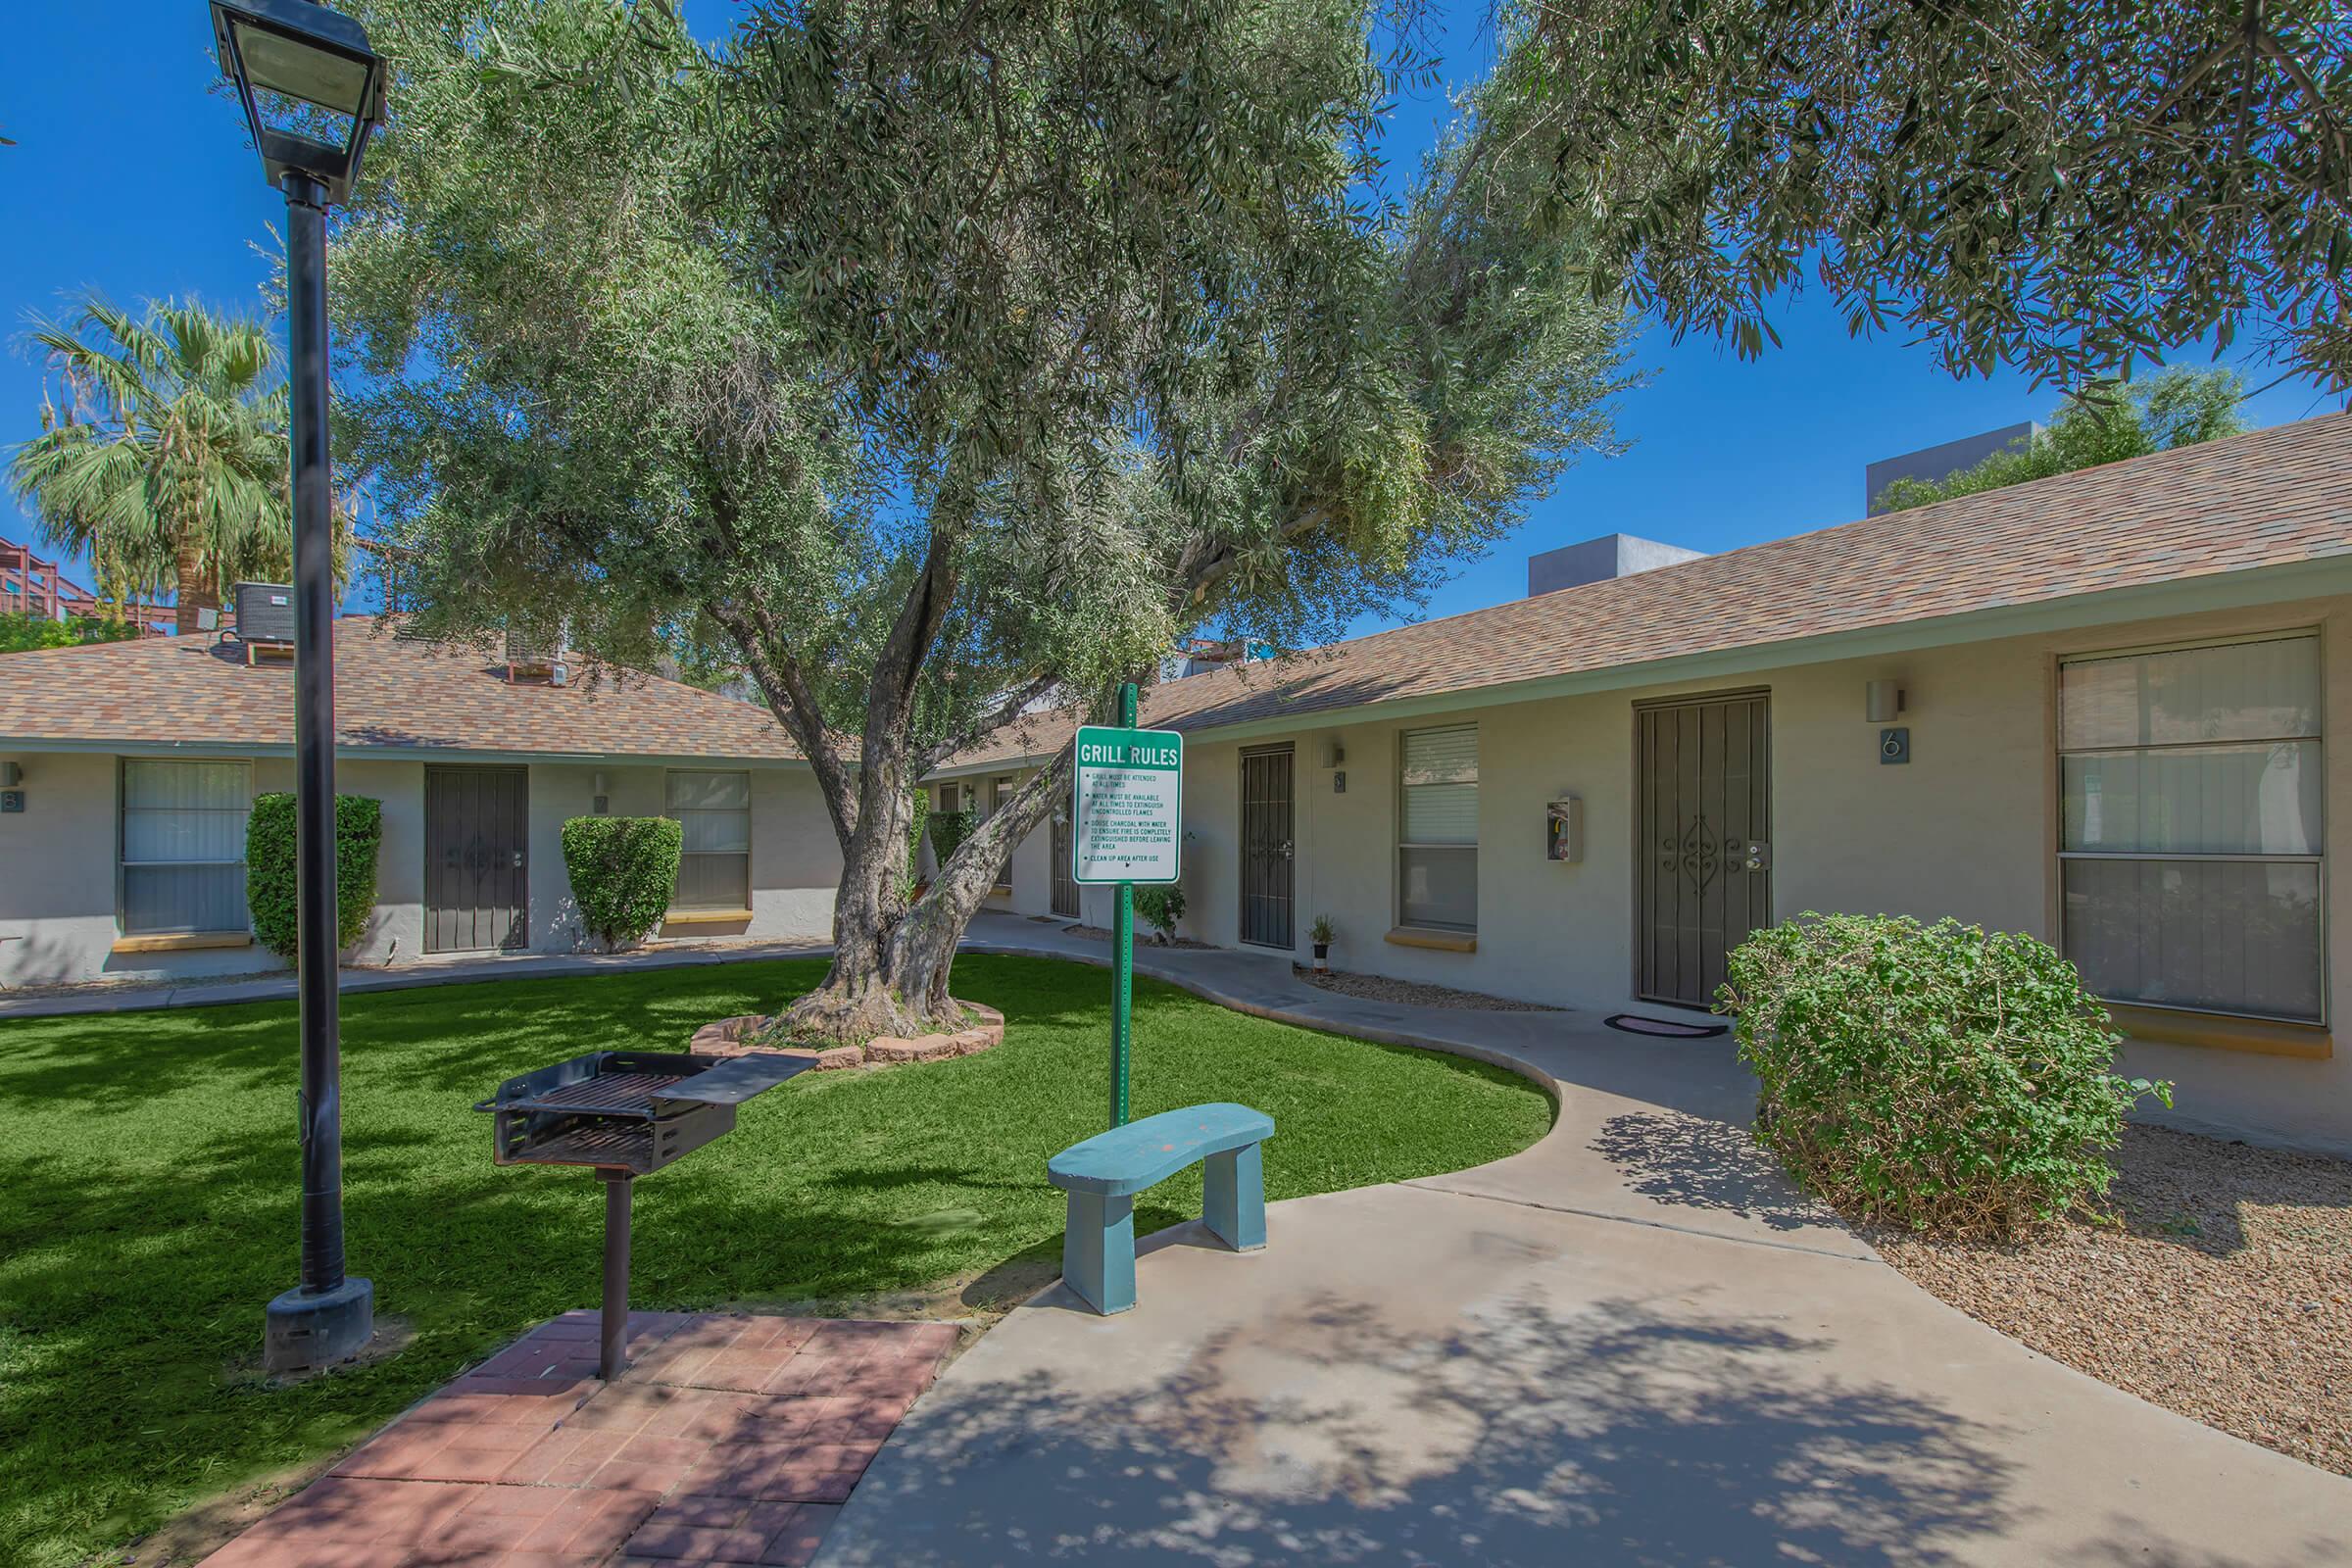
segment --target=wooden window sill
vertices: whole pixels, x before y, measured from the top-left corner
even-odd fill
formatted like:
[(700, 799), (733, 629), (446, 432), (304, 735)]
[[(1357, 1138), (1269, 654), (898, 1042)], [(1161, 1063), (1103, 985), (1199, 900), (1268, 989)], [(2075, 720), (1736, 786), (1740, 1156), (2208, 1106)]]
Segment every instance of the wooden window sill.
[(663, 919), (664, 926), (735, 923), (745, 922), (753, 918), (754, 911), (745, 909), (671, 911)]
[(2135, 1006), (2128, 1004), (2109, 1004), (2109, 1010), (2117, 1028), (2132, 1040), (2311, 1059), (2326, 1059), (2332, 1056), (2331, 1033), (2324, 1026)]
[(242, 948), (252, 946), (253, 940), (251, 932), (191, 932), (127, 935), (118, 938), (112, 946), (112, 953), (128, 954)]
[(1385, 940), (1391, 944), (1405, 947), (1447, 952), (1472, 953), (1477, 951), (1476, 933), (1404, 926), (1397, 926), (1387, 932)]

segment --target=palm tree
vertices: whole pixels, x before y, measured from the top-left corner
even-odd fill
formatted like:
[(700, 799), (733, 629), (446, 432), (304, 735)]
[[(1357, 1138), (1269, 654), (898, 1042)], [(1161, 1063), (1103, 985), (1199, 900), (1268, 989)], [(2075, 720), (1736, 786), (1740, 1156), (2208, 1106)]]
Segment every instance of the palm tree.
[(41, 433), (17, 449), (9, 470), (14, 493), (33, 512), (46, 544), (87, 553), (94, 575), (121, 593), (175, 591), (177, 631), (196, 630), (199, 611), (219, 609), (225, 584), (245, 577), (284, 581), (292, 566), (286, 394), (277, 347), (260, 319), (216, 315), (195, 302), (151, 302), (138, 318), (91, 294), (70, 318), (36, 321), (25, 342), (43, 352), (63, 384), (63, 400), (44, 395)]

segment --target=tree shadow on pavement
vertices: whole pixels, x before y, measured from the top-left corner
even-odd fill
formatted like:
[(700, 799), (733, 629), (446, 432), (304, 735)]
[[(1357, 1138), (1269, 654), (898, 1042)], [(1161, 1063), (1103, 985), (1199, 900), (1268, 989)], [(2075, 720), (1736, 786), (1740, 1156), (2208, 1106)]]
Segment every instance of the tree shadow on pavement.
[(1487, 1303), (1478, 1320), (1435, 1336), (1392, 1327), (1373, 1308), (1323, 1301), (1247, 1334), (1213, 1338), (1176, 1373), (1092, 1394), (1042, 1373), (1011, 1382), (967, 1378), (935, 1389), (868, 1475), (828, 1544), (827, 1563), (982, 1563), (1040, 1554), (1239, 1568), (1270, 1563), (1741, 1564), (1781, 1561), (1930, 1568), (2015, 1522), (1997, 1435), (1890, 1388), (1822, 1376), (1814, 1346), (1772, 1321), (1676, 1314), (1622, 1298), (1565, 1315), (1523, 1298)]
[(1663, 1202), (1736, 1213), (1782, 1232), (1840, 1225), (1835, 1212), (1797, 1188), (1770, 1152), (1758, 1147), (1744, 1129), (1715, 1120), (1670, 1111), (1643, 1111), (1610, 1115), (1589, 1147), (1611, 1164), (1632, 1192)]

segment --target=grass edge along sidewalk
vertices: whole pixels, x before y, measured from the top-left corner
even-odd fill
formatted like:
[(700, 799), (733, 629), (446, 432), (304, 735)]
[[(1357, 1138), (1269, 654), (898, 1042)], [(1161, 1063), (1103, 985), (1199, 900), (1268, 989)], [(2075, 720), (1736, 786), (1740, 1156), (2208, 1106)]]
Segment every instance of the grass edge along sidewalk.
[[(399, 1357), (285, 1390), (259, 1377), (260, 1308), (296, 1248), (293, 1006), (281, 1003), (0, 1023), (0, 1562), (61, 1568), (132, 1541), (190, 1506), (331, 1456), (531, 1325), (597, 1299), (598, 1195), (572, 1171), (495, 1170), (475, 1102), (509, 1074), (590, 1049), (679, 1045), (710, 1019), (767, 1008), (817, 981), (822, 960), (800, 959), (365, 994), (346, 998), (344, 1080), (351, 1263), (377, 1280), (381, 1310), (416, 1336)], [(1109, 1000), (1101, 969), (1048, 959), (968, 956), (957, 961), (956, 993), (1004, 1009), (1010, 1027), (998, 1051), (911, 1069), (804, 1076), (749, 1109), (719, 1158), (681, 1167), (640, 1196), (633, 1304), (683, 1310), (825, 1301), (847, 1311), (862, 1297), (967, 1279), (969, 1301), (1052, 1271), (1063, 1207), (1042, 1172), (1049, 1154), (1102, 1128)], [(1160, 983), (1137, 980), (1136, 1110), (1225, 1099), (1260, 1105), (1284, 1129), (1266, 1152), (1269, 1200), (1457, 1170), (1526, 1148), (1550, 1125), (1543, 1093), (1502, 1069), (1245, 1017)], [(1198, 1210), (1197, 1173), (1155, 1192), (1139, 1231)]]

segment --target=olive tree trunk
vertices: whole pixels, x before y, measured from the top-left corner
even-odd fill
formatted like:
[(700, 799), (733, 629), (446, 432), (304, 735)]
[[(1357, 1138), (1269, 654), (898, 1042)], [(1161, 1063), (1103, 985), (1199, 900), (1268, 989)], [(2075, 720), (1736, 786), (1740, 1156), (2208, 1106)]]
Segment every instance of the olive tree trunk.
[(834, 956), (824, 982), (779, 1013), (774, 1032), (789, 1039), (860, 1043), (877, 1035), (911, 1035), (962, 1024), (948, 991), (956, 946), (1018, 844), (1043, 822), (1071, 778), (1073, 748), (1067, 745), (960, 845), (920, 899), (910, 899), (908, 866), (913, 789), (943, 759), (1006, 722), (1053, 683), (1044, 674), (1008, 693), (962, 733), (924, 752), (910, 738), (916, 687), (954, 597), (956, 519), (953, 513), (936, 520), (929, 549), (868, 680), (864, 722), (854, 766), (826, 723), (808, 674), (795, 661), (789, 637), (757, 605), (711, 605), (709, 612), (731, 635), (772, 710), (808, 759), (844, 855), (833, 918)]
[(847, 852), (834, 913), (834, 956), (824, 982), (790, 1005), (779, 1018), (779, 1033), (795, 1038), (859, 1043), (878, 1035), (910, 1035), (961, 1027), (964, 1021), (948, 991), (956, 954), (970, 920), (1001, 878), (1015, 847), (1045, 822), (1059, 795), (1069, 787), (1072, 751), (1066, 745), (1052, 764), (1037, 773), (960, 845), (918, 899), (908, 900), (906, 887), (911, 800), (907, 787), (860, 792), (864, 809)]

